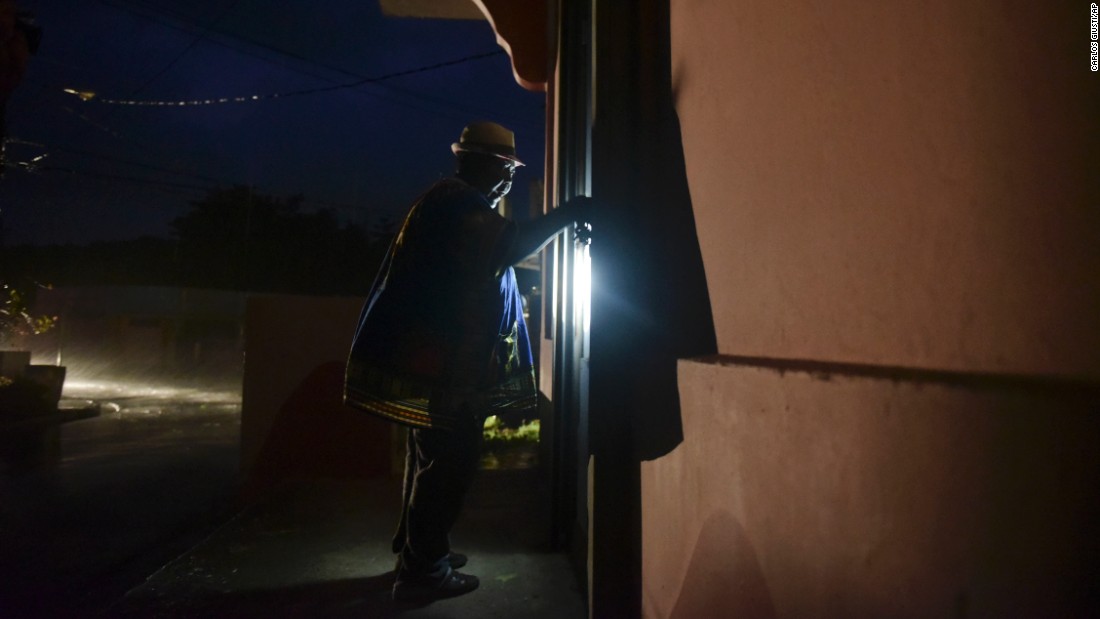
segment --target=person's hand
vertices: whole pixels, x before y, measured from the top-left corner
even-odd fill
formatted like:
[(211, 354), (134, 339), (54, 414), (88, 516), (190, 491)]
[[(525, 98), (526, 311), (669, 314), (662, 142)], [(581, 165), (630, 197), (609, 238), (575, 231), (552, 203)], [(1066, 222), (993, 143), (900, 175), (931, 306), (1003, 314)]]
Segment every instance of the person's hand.
[(569, 199), (564, 206), (570, 210), (570, 214), (574, 221), (574, 237), (577, 242), (587, 245), (591, 243), (591, 237), (592, 229), (591, 220), (593, 208), (593, 202), (592, 198), (581, 195)]

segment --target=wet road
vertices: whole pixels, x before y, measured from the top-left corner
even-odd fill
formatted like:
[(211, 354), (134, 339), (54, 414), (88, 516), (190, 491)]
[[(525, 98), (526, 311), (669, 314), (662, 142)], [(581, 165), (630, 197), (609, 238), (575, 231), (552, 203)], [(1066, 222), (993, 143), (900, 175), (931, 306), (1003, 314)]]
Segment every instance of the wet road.
[(100, 417), (64, 424), (61, 437), (61, 461), (55, 470), (0, 476), (0, 617), (94, 617), (165, 564), (194, 545), (234, 514), (239, 472), (240, 393), (231, 385), (218, 388), (180, 387), (119, 382), (84, 382), (66, 381), (65, 399), (97, 401), (103, 407)]

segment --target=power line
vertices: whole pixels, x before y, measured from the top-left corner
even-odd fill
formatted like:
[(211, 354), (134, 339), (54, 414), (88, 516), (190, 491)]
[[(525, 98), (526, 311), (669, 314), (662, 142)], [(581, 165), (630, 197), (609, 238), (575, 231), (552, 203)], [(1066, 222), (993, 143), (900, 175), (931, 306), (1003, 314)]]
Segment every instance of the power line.
[[(163, 67), (159, 71), (149, 78), (130, 95), (133, 96), (145, 89), (172, 68), (200, 42), (208, 38), (204, 33), (198, 32), (193, 38), (187, 46), (186, 46)], [(208, 23), (211, 27), (219, 22), (240, 3), (240, 0), (235, 0), (213, 19)]]
[[(206, 38), (205, 34), (198, 32), (193, 37), (189, 44), (186, 46), (164, 66), (157, 72), (132, 91), (129, 96), (133, 97), (137, 95), (163, 75), (174, 66), (185, 56), (202, 40)], [(222, 19), (234, 8), (239, 4), (240, 0), (234, 0), (232, 4), (226, 8), (213, 19), (209, 22), (212, 26)], [(105, 121), (113, 114), (113, 110), (103, 114), (95, 124), (100, 125)]]
[[(455, 114), (441, 113), (441, 109), (452, 110), (465, 114), (485, 117), (494, 116), (515, 124), (520, 124), (541, 130), (541, 123), (535, 123), (495, 111), (489, 111), (468, 105), (458, 105), (452, 100), (446, 100), (386, 84), (375, 83), (377, 87), (405, 96), (405, 101), (384, 96), (379, 93), (359, 92), (364, 95), (407, 105), (409, 97), (421, 103), (420, 109), (438, 116), (445, 116), (464, 122), (468, 121), (468, 117)], [(107, 0), (100, 0), (100, 3), (157, 23), (163, 26), (191, 34), (196, 30), (212, 31), (187, 21), (180, 13), (152, 7), (140, 2), (145, 12), (134, 9), (133, 4)], [(270, 51), (281, 57), (290, 59), (342, 75), (361, 80), (365, 76), (258, 40), (238, 33), (229, 33), (222, 30), (212, 30), (214, 34), (232, 41), (237, 41), (256, 48)], [(270, 57), (256, 53), (249, 49), (207, 36), (204, 40), (243, 55), (247, 55), (294, 72), (331, 83), (335, 80)], [(188, 24), (191, 29), (154, 16), (158, 14), (171, 16)]]
[[(271, 57), (262, 55), (245, 47), (233, 45), (221, 40), (207, 36), (204, 40), (208, 43), (214, 44), (239, 54), (246, 55), (300, 74), (330, 82), (333, 80), (288, 64)], [(281, 56), (289, 57), (312, 65), (337, 71), (353, 77), (362, 77), (326, 65), (289, 51), (264, 44), (249, 37), (228, 34), (222, 31), (215, 31), (214, 33), (228, 40), (242, 42), (255, 47), (272, 51)], [(202, 30), (199, 26), (190, 23), (191, 29), (154, 16), (159, 11), (152, 9), (154, 15), (140, 12), (131, 7), (120, 3), (107, 0), (100, 0), (100, 3), (156, 23), (162, 26), (190, 34), (194, 34), (194, 30)]]
[(30, 171), (41, 171), (60, 172), (69, 174), (86, 176), (103, 180), (120, 181), (136, 184), (202, 191), (210, 191), (212, 187), (195, 185), (121, 175), (69, 168), (58, 166), (34, 164), (30, 162), (10, 162), (5, 164), (10, 167)]
[[(128, 183), (132, 185), (140, 185), (208, 193), (234, 186), (250, 186), (247, 184), (190, 173), (174, 171), (147, 164), (138, 163), (104, 156), (98, 156), (84, 151), (85, 154), (107, 161), (146, 168), (152, 170), (214, 182), (218, 185), (202, 185), (125, 175), (37, 163), (39, 159), (22, 162), (5, 162), (6, 167), (26, 172), (56, 172), (92, 178), (104, 181)], [(302, 197), (302, 204), (349, 211), (372, 210), (366, 206), (313, 198)], [(60, 148), (60, 150), (81, 154), (80, 150)]]
[(186, 170), (175, 170), (144, 162), (133, 161), (81, 149), (64, 146), (49, 148), (42, 144), (22, 142), (21, 143), (35, 146), (44, 150), (65, 152), (91, 159), (132, 166), (183, 177), (189, 177), (195, 179), (214, 183), (230, 185), (235, 184), (231, 181), (223, 178), (217, 178)]

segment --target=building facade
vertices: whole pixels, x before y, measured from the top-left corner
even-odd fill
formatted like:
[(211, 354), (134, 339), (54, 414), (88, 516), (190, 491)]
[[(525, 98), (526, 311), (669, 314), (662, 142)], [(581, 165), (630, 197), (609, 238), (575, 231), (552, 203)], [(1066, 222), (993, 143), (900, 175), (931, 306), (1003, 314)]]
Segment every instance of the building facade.
[(1095, 613), (1100, 544), (1092, 530), (1100, 514), (1100, 324), (1099, 81), (1089, 70), (1087, 4), (1000, 3), (991, 0), (816, 3), (562, 0), (535, 4), (474, 0), (512, 56), (519, 84), (548, 92), (546, 205), (586, 193), (598, 203), (591, 245), (577, 244), (567, 233), (545, 257), (546, 299), (541, 386), (547, 400), (559, 540), (580, 551), (593, 617), (1004, 617), (1089, 616)]

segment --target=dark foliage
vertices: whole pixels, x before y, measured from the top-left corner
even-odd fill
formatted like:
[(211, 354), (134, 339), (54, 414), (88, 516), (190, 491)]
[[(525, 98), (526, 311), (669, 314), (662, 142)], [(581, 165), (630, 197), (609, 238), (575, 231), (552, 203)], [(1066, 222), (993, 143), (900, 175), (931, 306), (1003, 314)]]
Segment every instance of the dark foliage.
[(212, 191), (206, 198), (192, 203), (192, 210), (173, 221), (176, 239), (147, 238), (93, 243), (88, 245), (24, 246), (4, 250), (2, 275), (10, 280), (20, 279), (47, 282), (56, 286), (73, 285), (155, 285), (303, 294), (331, 294), (364, 295), (368, 289), (395, 228), (385, 219), (367, 232), (361, 226), (340, 222), (331, 210), (303, 211), (301, 195), (285, 199), (254, 193), (249, 187), (236, 187)]

